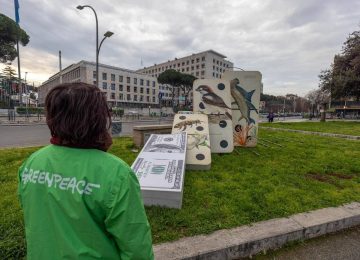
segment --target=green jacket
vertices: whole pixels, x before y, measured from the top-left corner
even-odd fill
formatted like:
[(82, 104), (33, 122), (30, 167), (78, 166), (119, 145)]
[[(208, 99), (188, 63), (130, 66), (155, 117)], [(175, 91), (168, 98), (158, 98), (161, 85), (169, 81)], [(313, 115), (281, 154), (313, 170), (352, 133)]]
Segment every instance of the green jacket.
[(128, 165), (118, 158), (110, 154), (94, 149), (84, 149), (72, 148), (54, 145), (49, 145), (32, 154), (23, 164), (19, 170), (19, 195), (24, 214), (27, 246), (27, 259), (45, 260), (54, 259), (153, 259), (151, 232), (142, 201), (138, 180)]

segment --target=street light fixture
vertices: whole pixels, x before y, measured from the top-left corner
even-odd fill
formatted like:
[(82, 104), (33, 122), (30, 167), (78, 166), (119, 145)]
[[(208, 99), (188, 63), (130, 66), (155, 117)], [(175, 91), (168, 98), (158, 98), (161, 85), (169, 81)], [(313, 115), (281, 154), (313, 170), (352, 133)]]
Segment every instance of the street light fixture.
[(104, 37), (99, 46), (98, 33), (98, 20), (97, 15), (95, 10), (92, 6), (88, 5), (78, 5), (76, 8), (80, 10), (82, 10), (86, 7), (91, 9), (93, 12), (95, 16), (96, 24), (96, 84), (99, 88), (99, 56), (100, 48), (102, 44), (105, 39), (110, 37), (114, 34), (112, 32), (108, 31), (104, 34)]

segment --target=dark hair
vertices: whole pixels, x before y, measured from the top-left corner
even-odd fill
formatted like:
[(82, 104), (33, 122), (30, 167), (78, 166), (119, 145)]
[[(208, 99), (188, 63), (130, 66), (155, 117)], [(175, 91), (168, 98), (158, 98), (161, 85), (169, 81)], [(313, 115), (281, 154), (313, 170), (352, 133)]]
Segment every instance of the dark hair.
[(58, 139), (59, 145), (64, 145), (87, 148), (95, 148), (103, 150), (107, 150), (111, 144), (111, 137), (108, 131), (111, 124), (111, 116), (107, 104), (105, 95), (96, 86), (80, 82), (78, 83), (67, 83), (61, 84), (50, 90), (45, 99), (46, 119), (47, 124), (51, 132), (51, 136)]

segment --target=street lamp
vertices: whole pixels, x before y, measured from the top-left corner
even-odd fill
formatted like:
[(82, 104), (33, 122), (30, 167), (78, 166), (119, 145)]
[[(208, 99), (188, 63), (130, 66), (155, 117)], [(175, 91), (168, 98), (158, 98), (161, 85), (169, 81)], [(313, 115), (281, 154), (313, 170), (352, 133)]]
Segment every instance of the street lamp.
[(102, 44), (105, 39), (112, 36), (113, 34), (113, 33), (109, 31), (104, 34), (104, 37), (99, 46), (98, 37), (98, 20), (97, 15), (95, 10), (92, 6), (88, 5), (78, 5), (76, 8), (80, 10), (84, 9), (86, 7), (90, 8), (94, 13), (96, 22), (96, 84), (99, 88), (99, 56), (100, 48)]

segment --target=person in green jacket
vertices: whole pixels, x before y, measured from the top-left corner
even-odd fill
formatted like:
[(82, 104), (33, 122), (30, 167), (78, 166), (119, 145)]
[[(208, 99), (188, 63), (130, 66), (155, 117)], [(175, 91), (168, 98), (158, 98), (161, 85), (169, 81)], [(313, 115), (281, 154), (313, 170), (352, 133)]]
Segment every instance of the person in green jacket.
[(51, 133), (51, 144), (35, 152), (24, 162), (19, 170), (19, 196), (24, 214), (27, 249), (27, 259), (45, 260), (54, 259), (153, 259), (151, 232), (144, 208), (138, 181), (135, 175), (127, 164), (117, 157), (106, 152), (112, 143), (111, 138), (108, 132), (111, 122), (111, 116), (107, 106), (106, 99), (102, 92), (96, 87), (85, 83), (66, 83), (53, 88), (48, 94), (45, 101), (46, 115), (46, 121)]

